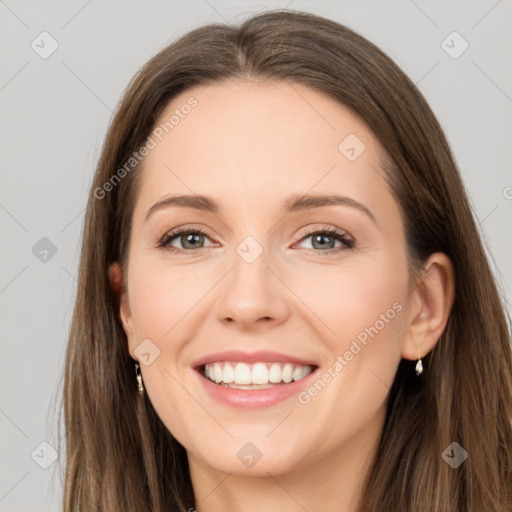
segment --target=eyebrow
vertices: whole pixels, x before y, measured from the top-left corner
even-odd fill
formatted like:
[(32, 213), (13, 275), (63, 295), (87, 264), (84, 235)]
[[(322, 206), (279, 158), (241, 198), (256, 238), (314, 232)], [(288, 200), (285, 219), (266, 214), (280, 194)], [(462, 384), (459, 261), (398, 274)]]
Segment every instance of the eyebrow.
[[(295, 194), (286, 199), (281, 207), (287, 213), (333, 205), (344, 205), (356, 208), (367, 215), (377, 225), (375, 217), (367, 207), (351, 198), (345, 196), (335, 195), (327, 195)], [(213, 198), (203, 195), (180, 195), (167, 197), (159, 201), (149, 208), (145, 216), (144, 222), (146, 222), (152, 214), (161, 209), (171, 207), (191, 208), (196, 210), (209, 212), (217, 214), (221, 209), (219, 204)]]

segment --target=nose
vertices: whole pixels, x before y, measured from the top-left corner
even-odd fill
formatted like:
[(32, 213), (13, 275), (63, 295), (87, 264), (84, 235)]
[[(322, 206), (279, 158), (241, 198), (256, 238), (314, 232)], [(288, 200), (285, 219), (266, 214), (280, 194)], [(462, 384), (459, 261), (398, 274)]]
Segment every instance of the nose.
[(217, 310), (217, 317), (221, 322), (235, 324), (241, 329), (248, 330), (276, 327), (286, 321), (290, 314), (289, 290), (278, 276), (280, 272), (272, 268), (265, 249), (254, 262), (250, 263), (246, 261), (235, 252), (233, 259), (233, 267), (221, 284), (219, 291)]

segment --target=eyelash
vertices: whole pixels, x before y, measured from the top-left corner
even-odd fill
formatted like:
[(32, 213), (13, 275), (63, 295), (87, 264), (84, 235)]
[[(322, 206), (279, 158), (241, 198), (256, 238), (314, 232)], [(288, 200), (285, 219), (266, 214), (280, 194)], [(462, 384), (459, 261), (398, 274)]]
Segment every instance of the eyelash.
[[(326, 234), (343, 243), (346, 247), (341, 247), (324, 250), (309, 249), (307, 250), (326, 255), (337, 253), (353, 248), (355, 244), (353, 239), (346, 233), (335, 228), (329, 227), (320, 230), (306, 231), (301, 232), (299, 240), (296, 243), (302, 242), (307, 238), (313, 235)], [(201, 229), (197, 228), (179, 228), (165, 234), (158, 242), (158, 247), (165, 249), (173, 253), (186, 254), (194, 254), (205, 248), (193, 249), (178, 249), (169, 245), (171, 241), (180, 236), (187, 234), (199, 234), (204, 236), (210, 238), (209, 234)]]

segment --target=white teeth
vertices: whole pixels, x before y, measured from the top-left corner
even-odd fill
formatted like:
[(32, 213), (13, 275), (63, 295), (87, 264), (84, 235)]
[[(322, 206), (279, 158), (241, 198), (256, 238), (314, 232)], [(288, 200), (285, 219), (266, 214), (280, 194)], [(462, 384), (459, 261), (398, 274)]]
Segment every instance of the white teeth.
[(281, 370), (281, 366), (277, 363), (273, 363), (270, 368), (269, 373), (269, 382), (272, 383), (279, 383), (281, 380), (281, 374), (282, 374)]
[(232, 366), (230, 365), (225, 365), (224, 368), (222, 381), (225, 383), (233, 383), (234, 381), (234, 370)]
[(292, 374), (294, 382), (295, 381), (300, 380), (304, 375), (303, 367), (297, 367), (293, 370), (293, 374)]
[(298, 367), (293, 370), (292, 375), (293, 380), (299, 380), (302, 375), (302, 369)]
[(204, 376), (210, 380), (219, 384), (232, 384), (232, 387), (248, 385), (263, 386), (271, 387), (272, 384), (287, 383), (300, 380), (310, 374), (312, 370), (311, 366), (296, 365), (289, 363), (268, 363), (260, 362), (252, 364), (228, 362), (217, 362), (205, 365)]
[[(234, 375), (234, 382), (237, 384), (251, 384), (251, 369), (247, 364), (243, 363), (238, 363), (235, 368)], [(218, 363), (214, 363), (214, 367), (216, 366), (220, 368), (220, 366)]]
[(214, 365), (214, 374), (215, 382), (220, 383), (223, 379), (223, 371), (220, 365)]
[(253, 366), (252, 370), (251, 375), (252, 384), (267, 384), (269, 381), (269, 372), (265, 364), (261, 363), (257, 363), (257, 364)]
[(288, 363), (284, 365), (284, 367), (282, 371), (282, 380), (286, 383), (288, 383), (292, 381), (293, 373), (293, 369), (292, 365)]

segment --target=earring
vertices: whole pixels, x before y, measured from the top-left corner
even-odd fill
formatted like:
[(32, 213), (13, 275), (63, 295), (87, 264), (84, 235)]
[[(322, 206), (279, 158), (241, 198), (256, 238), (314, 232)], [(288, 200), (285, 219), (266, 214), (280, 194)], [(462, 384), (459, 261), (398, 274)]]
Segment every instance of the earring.
[(423, 369), (421, 357), (420, 357), (416, 365), (416, 372), (418, 376), (423, 372)]
[(143, 386), (142, 379), (140, 369), (138, 362), (135, 362), (135, 368), (136, 376), (138, 384), (138, 391), (141, 396), (144, 392), (144, 388)]

